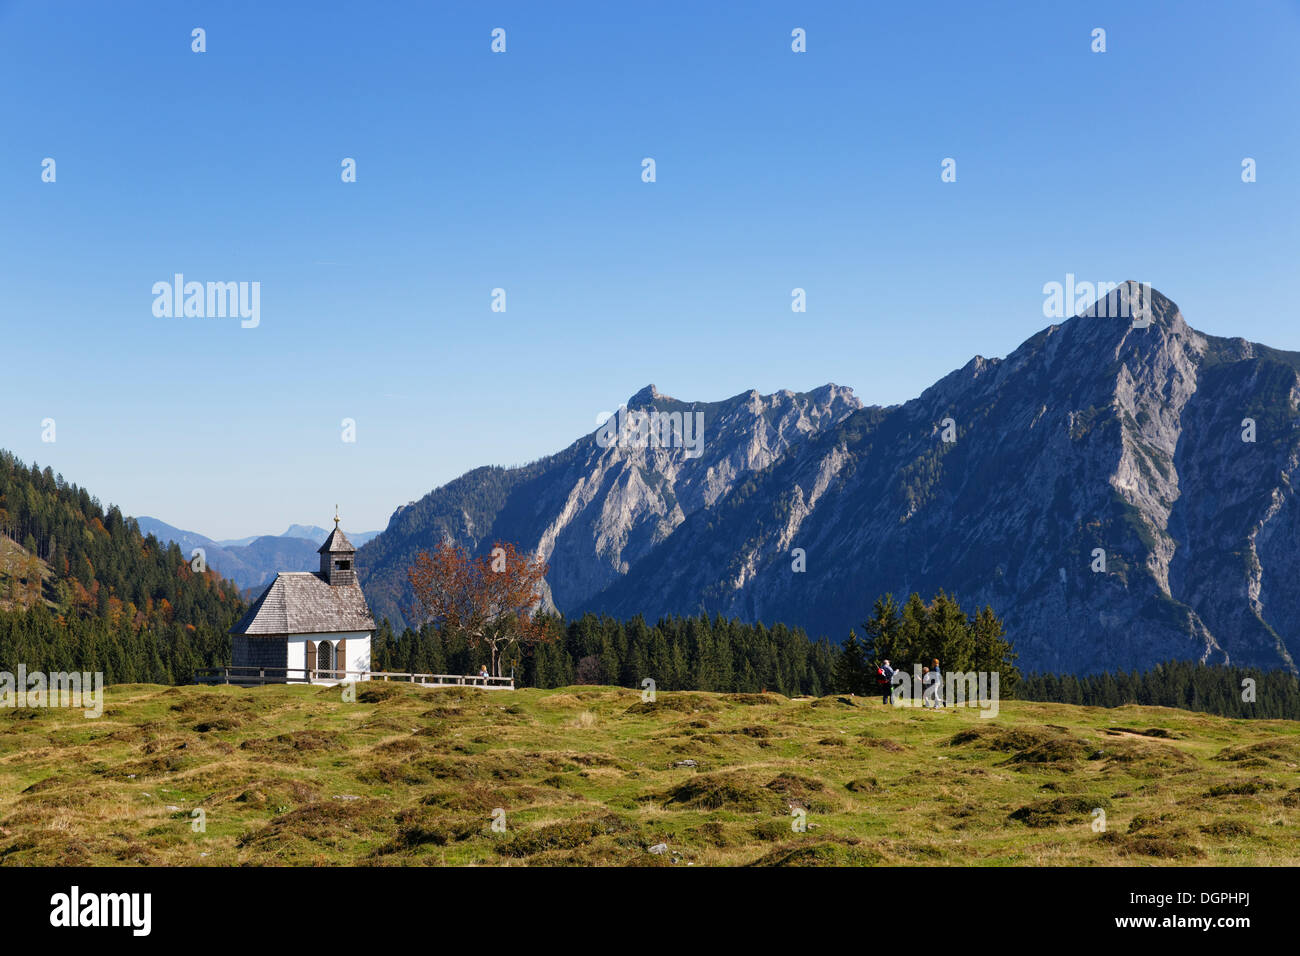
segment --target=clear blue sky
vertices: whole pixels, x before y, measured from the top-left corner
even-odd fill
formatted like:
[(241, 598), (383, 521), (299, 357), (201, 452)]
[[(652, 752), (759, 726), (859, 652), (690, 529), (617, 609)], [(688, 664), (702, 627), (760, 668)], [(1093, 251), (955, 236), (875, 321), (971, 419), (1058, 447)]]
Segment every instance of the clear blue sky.
[[(1147, 280), (1175, 300), (1196, 328), (1300, 350), (1295, 284), (1300, 273), (1300, 7), (1296, 2), (931, 4), (787, 3), (0, 3), (0, 446), (42, 462), (111, 503), (219, 538), (280, 531), (291, 522), (326, 524), (337, 501), (349, 529), (382, 528), (393, 509), (479, 464), (516, 464), (561, 449), (647, 382), (680, 399), (716, 400), (743, 391), (849, 384), (866, 403), (900, 403), (975, 354), (1004, 355), (1041, 327), (1044, 282)], [(243, 330), (236, 319), (155, 318), (151, 287), (179, 271), (191, 280), (261, 282), (261, 327)], [(807, 289), (808, 312), (791, 313), (791, 288)], [(507, 313), (489, 311), (492, 288), (507, 289)], [(1241, 160), (1257, 159), (1258, 183), (1241, 183)], [(357, 159), (358, 182), (340, 182), (342, 158)], [(1090, 52), (1092, 28), (1107, 29), (1107, 53)], [(808, 53), (790, 52), (792, 28), (806, 29)], [(507, 53), (489, 51), (493, 27), (507, 30)], [(939, 181), (944, 157), (957, 159), (957, 183)], [(207, 53), (191, 53), (192, 28), (207, 30)], [(642, 157), (656, 159), (658, 182), (641, 182)], [(357, 420), (356, 444), (340, 441), (342, 418)], [(41, 443), (41, 419), (56, 419), (57, 442)], [(56, 159), (57, 182), (41, 182), (43, 158)]]

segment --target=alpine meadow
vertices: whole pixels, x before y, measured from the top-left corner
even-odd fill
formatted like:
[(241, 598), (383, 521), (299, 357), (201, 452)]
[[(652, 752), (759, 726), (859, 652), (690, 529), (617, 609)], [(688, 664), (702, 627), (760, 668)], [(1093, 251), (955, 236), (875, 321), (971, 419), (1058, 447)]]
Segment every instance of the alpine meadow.
[[(559, 917), (604, 943), (664, 924), (693, 935), (718, 915), (715, 898), (772, 904), (733, 923), (742, 947), (798, 920), (834, 943), (998, 937), (1002, 946), (1202, 933), (1229, 949), (1287, 929), (1284, 870), (1300, 867), (1300, 132), (1300, 4), (1293, 0), (898, 5), (754, 3), (241, 4), (0, 0), (0, 129), (0, 873), (16, 930), (54, 945), (222, 934), (300, 945), (322, 924), (332, 945), (380, 945), (382, 934), (441, 931), (445, 917), (526, 946)], [(835, 912), (848, 867), (866, 903), (849, 923)]]

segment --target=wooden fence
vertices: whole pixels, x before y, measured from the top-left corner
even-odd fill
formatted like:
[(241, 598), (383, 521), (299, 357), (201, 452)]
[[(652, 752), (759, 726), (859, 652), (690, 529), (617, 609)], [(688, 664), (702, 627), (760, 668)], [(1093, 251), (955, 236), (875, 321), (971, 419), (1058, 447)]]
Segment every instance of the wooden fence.
[(327, 670), (318, 669), (235, 666), (221, 666), (196, 670), (193, 683), (255, 686), (268, 684), (336, 682), (375, 680), (406, 682), (425, 687), (470, 686), (488, 690), (515, 690), (513, 677), (485, 677), (476, 675), (429, 674), (390, 672)]

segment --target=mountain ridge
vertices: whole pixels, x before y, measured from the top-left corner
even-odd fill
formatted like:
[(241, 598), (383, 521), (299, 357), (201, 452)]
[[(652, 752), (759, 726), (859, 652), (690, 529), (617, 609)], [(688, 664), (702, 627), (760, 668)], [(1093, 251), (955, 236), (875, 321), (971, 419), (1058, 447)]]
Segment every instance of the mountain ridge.
[[(174, 541), (188, 558), (194, 549), (203, 548), (208, 566), (234, 583), (242, 593), (259, 590), (273, 580), (279, 571), (309, 571), (318, 569), (317, 549), (329, 534), (325, 529), (310, 525), (291, 525), (282, 535), (258, 535), (242, 539), (217, 541), (198, 533), (174, 527), (156, 518), (143, 516), (135, 518), (143, 535), (153, 534), (163, 545)], [(375, 537), (379, 532), (364, 532), (349, 536), (357, 546)]]
[[(980, 481), (967, 485), (944, 474), (937, 458), (926, 461), (924, 441), (891, 448), (895, 459), (937, 478), (917, 485), (872, 520), (865, 503), (887, 499), (892, 489), (879, 482), (838, 495), (842, 507), (798, 526), (799, 543), (852, 568), (839, 576), (814, 573), (804, 580), (782, 572), (771, 554), (795, 540), (776, 536), (769, 521), (758, 534), (768, 544), (765, 561), (754, 547), (733, 556), (724, 574), (684, 582), (664, 571), (714, 533), (738, 535), (740, 528), (687, 529), (663, 552), (575, 612), (599, 608), (617, 615), (636, 607), (651, 616), (677, 601), (694, 599), (693, 609), (785, 620), (800, 606), (824, 607), (849, 590), (868, 594), (954, 589), (963, 602), (991, 603), (1005, 617), (1013, 640), (1031, 667), (1089, 672), (1112, 666), (1142, 666), (1166, 656), (1226, 660), (1295, 668), (1300, 616), (1282, 588), (1272, 606), (1284, 615), (1289, 644), (1263, 616), (1260, 574), (1240, 584), (1257, 595), (1247, 610), (1229, 614), (1227, 597), (1207, 582), (1226, 570), (1224, 554), (1191, 560), (1192, 547), (1231, 531), (1181, 498), (1178, 464), (1184, 467), (1199, 499), (1214, 498), (1213, 478), (1246, 454), (1231, 444), (1249, 403), (1238, 389), (1231, 394), (1242, 410), (1233, 417), (1215, 405), (1219, 467), (1205, 472), (1187, 450), (1213, 429), (1202, 417), (1185, 436), (1180, 419), (1188, 405), (1195, 416), (1216, 396), (1215, 368), (1234, 369), (1233, 361), (1211, 361), (1208, 387), (1197, 396), (1195, 374), (1221, 345), (1190, 328), (1173, 302), (1155, 292), (1154, 320), (1148, 329), (1117, 329), (1116, 320), (1085, 314), (1033, 336), (1004, 360), (967, 363), (912, 400), (868, 422), (861, 412), (810, 445), (823, 469), (864, 464), (848, 447), (855, 428), (885, 442), (922, 434), (955, 409), (967, 432), (951, 445), (931, 445), (931, 456), (955, 456), (952, 465), (976, 466)], [(967, 451), (1033, 432), (1048, 412), (1037, 378), (1065, 367), (1059, 426), (1036, 446), (968, 459)], [(1257, 415), (1284, 407), (1295, 417), (1298, 355), (1257, 348), (1238, 351), (1271, 370), (1272, 390)], [(998, 530), (987, 523), (991, 493), (1004, 483), (1014, 490), (1002, 502), (1001, 518), (1056, 553), (1058, 561), (1039, 562), (1028, 581), (1022, 565), (1036, 563), (1007, 540), (990, 551)], [(1278, 482), (1288, 488), (1298, 436), (1273, 422), (1250, 450), (1258, 450), (1266, 434), (1278, 447), (1270, 460), (1283, 468)], [(846, 607), (839, 613), (794, 617), (812, 633), (844, 633), (867, 615)], [(791, 461), (785, 473), (759, 481), (795, 496), (815, 484), (808, 461)], [(1067, 528), (1025, 492), (1043, 488), (1070, 504), (1076, 527)], [(1010, 389), (1018, 403), (988, 442), (976, 429)], [(1083, 637), (1084, 653), (1047, 638), (1053, 620), (1067, 622)], [(889, 542), (873, 550), (834, 537), (836, 527), (873, 528), (872, 540)], [(946, 510), (918, 534), (898, 533), (886, 519), (904, 527), (920, 513), (941, 506)], [(1075, 497), (1056, 463), (1072, 458), (1087, 477)], [(629, 598), (651, 578), (669, 583), (656, 602)], [(1035, 479), (1017, 485), (1002, 473), (1008, 460), (1023, 462)], [(746, 562), (761, 564), (766, 575), (757, 586), (738, 573)], [(1094, 547), (1108, 551), (1107, 570), (1093, 577)], [(1295, 550), (1276, 557), (1287, 581), (1296, 563)], [(1146, 633), (1126, 642), (1121, 632), (1135, 623)], [(1256, 507), (1277, 489), (1253, 488)], [(946, 559), (926, 542), (943, 539)], [(1088, 454), (1070, 450), (1093, 437)], [(1218, 638), (1234, 632), (1231, 652)], [(1142, 588), (1130, 588), (1130, 578), (1149, 579)], [(1092, 367), (1079, 367), (1084, 355), (1092, 355)], [(1019, 575), (1017, 588), (1000, 584)], [(978, 560), (999, 553), (1004, 561)], [(1045, 593), (1059, 583), (1062, 594)]]
[[(976, 356), (900, 406), (846, 404), (832, 384), (807, 393), (742, 393), (718, 403), (680, 403), (647, 386), (628, 399), (627, 410), (705, 410), (706, 439), (700, 463), (687, 462), (676, 448), (598, 448), (590, 435), (524, 469), (476, 469), (395, 514), (387, 530), (358, 553), (362, 582), (385, 614), (400, 606), (402, 561), (443, 535), (480, 553), (497, 537), (542, 550), (552, 564), (550, 599), (567, 614), (595, 611), (625, 617), (704, 612), (786, 623), (839, 639), (861, 624), (877, 594), (949, 589), (964, 603), (991, 604), (1004, 618), (1026, 668), (1086, 672), (1182, 657), (1293, 669), (1300, 652), (1300, 602), (1285, 586), (1300, 572), (1300, 509), (1289, 494), (1300, 442), (1300, 354), (1197, 332), (1164, 294), (1129, 281), (1079, 315), (1039, 330), (1004, 358)], [(1256, 421), (1255, 442), (1241, 441), (1245, 418)], [(806, 570), (794, 571), (793, 548), (804, 549)]]
[(619, 411), (702, 414), (709, 435), (720, 435), (723, 441), (705, 439), (701, 457), (691, 457), (683, 443), (666, 447), (601, 446), (602, 425), (555, 454), (516, 468), (486, 467), (473, 470), (395, 512), (386, 530), (357, 553), (358, 572), (375, 614), (401, 624), (410, 601), (403, 574), (417, 552), (444, 537), (478, 551), (491, 548), (495, 540), (512, 540), (540, 550), (551, 564), (544, 604), (549, 608), (570, 606), (597, 591), (672, 532), (685, 515), (711, 505), (745, 475), (779, 457), (793, 443), (860, 406), (851, 389), (827, 384), (810, 392), (779, 392), (765, 397), (752, 390), (715, 402), (683, 402), (661, 394), (651, 385), (637, 391)]

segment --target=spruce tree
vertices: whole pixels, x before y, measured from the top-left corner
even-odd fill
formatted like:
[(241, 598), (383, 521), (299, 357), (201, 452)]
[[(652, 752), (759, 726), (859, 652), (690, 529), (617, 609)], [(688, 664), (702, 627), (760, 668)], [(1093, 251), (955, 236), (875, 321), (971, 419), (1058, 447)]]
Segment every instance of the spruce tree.
[(858, 640), (855, 631), (851, 630), (836, 659), (833, 672), (832, 688), (835, 692), (862, 695), (867, 693), (868, 664), (865, 657), (864, 649)]

